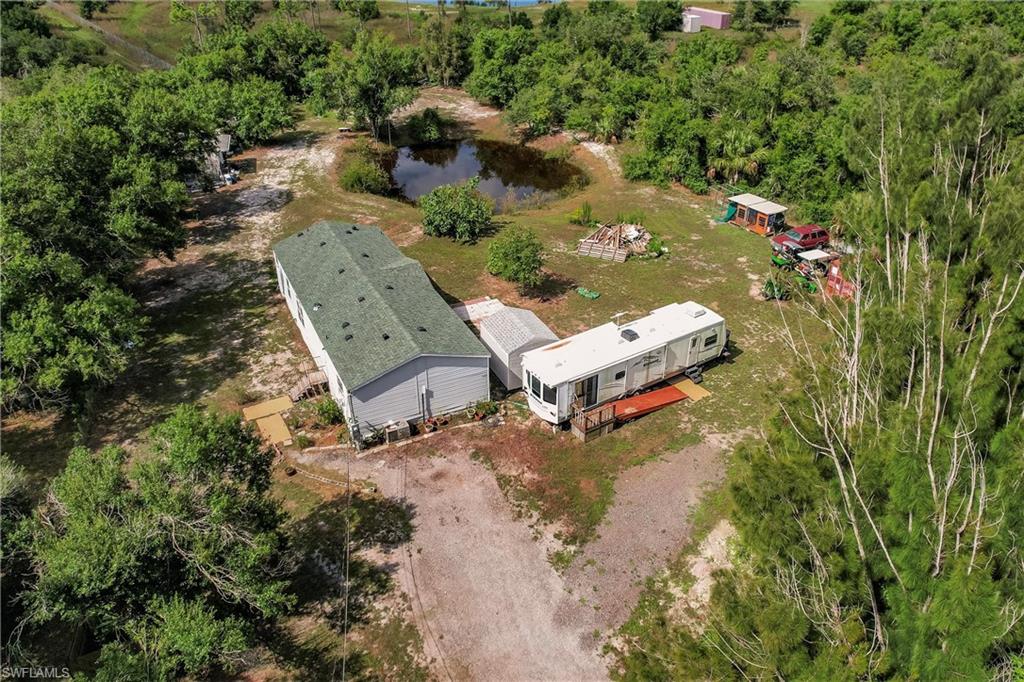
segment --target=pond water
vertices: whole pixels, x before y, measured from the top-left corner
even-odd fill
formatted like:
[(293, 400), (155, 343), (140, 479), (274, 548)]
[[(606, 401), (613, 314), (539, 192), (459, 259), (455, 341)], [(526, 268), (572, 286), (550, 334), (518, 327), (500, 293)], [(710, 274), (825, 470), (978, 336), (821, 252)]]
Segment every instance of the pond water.
[(545, 158), (543, 153), (526, 146), (486, 140), (467, 139), (401, 147), (387, 169), (398, 192), (408, 200), (415, 200), (440, 185), (459, 183), (474, 177), (481, 178), (477, 189), (501, 203), (511, 193), (518, 201), (540, 192), (555, 192), (585, 183), (586, 177), (582, 170), (568, 162)]

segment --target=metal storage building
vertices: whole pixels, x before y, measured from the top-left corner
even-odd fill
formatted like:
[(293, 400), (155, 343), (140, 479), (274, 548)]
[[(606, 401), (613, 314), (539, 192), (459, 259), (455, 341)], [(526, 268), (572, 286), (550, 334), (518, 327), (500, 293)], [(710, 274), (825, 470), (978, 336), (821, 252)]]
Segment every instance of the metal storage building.
[(491, 369), (509, 391), (523, 387), (521, 357), (524, 352), (543, 346), (559, 339), (532, 311), (518, 308), (506, 307), (481, 320), (479, 324), (481, 340), (491, 353)]
[(280, 289), (314, 359), (327, 376), (330, 393), (340, 405), (356, 442), (391, 424), (457, 411), (489, 398), (489, 354), (469, 328), (454, 313), (437, 292), (418, 262), (403, 255), (379, 228), (324, 220), (274, 245), (274, 258)]
[(691, 6), (683, 9), (684, 15), (697, 15), (700, 19), (700, 24), (711, 29), (717, 29), (721, 30), (729, 28), (731, 23), (731, 13), (723, 11)]

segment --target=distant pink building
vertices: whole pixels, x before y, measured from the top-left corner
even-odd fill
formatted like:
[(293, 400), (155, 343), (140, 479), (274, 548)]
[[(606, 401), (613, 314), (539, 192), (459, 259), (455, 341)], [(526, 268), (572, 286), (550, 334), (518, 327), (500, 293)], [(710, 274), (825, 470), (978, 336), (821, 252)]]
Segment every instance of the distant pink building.
[(729, 29), (731, 22), (731, 13), (727, 12), (696, 7), (688, 7), (683, 10), (684, 15), (688, 14), (700, 16), (701, 20), (701, 25), (713, 29)]

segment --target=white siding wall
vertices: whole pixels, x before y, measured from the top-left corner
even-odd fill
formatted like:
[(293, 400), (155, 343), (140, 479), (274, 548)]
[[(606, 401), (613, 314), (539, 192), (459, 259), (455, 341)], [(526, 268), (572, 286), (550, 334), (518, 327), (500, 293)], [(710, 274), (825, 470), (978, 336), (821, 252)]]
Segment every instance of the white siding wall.
[(351, 393), (354, 419), (364, 431), (382, 427), (390, 420), (419, 420), (425, 416), (434, 416), (454, 412), (489, 398), (489, 370), (487, 357), (422, 356), (409, 362)]
[(505, 385), (508, 390), (513, 390), (522, 386), (522, 380), (514, 375), (511, 371), (510, 358), (498, 342), (493, 337), (486, 328), (482, 328), (480, 332), (480, 339), (489, 351), (491, 356), (491, 369), (501, 382)]

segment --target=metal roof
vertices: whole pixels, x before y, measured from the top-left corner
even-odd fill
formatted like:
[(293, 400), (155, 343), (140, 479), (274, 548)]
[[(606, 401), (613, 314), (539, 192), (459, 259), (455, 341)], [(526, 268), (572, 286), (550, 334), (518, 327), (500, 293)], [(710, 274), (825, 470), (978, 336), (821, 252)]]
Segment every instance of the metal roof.
[(488, 356), (488, 352), (439, 295), (418, 262), (403, 255), (379, 228), (331, 221), (322, 221), (274, 245), (275, 256), (346, 388), (354, 390), (421, 355)]
[(486, 331), (500, 350), (506, 354), (510, 354), (532, 343), (540, 342), (547, 343), (559, 340), (557, 336), (531, 311), (518, 308), (506, 307), (480, 321), (479, 325), (482, 332)]
[[(621, 325), (611, 322), (523, 354), (523, 367), (551, 386), (584, 377), (638, 355), (655, 349), (671, 341), (721, 323), (724, 319), (713, 311), (697, 303), (691, 301), (684, 303), (674, 303), (658, 308), (643, 318)], [(623, 332), (632, 332), (636, 334), (635, 340), (627, 340)]]
[(766, 215), (770, 215), (785, 212), (788, 208), (753, 194), (745, 193), (728, 198), (729, 202), (744, 206)]

